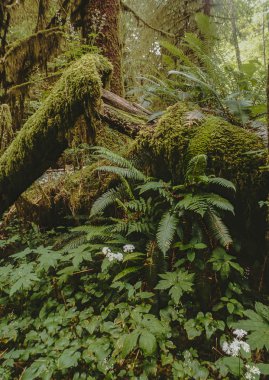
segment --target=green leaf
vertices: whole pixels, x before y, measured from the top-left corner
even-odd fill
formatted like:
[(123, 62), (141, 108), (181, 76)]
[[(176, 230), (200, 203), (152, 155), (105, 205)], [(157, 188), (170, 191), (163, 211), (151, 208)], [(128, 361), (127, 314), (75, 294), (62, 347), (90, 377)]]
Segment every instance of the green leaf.
[(30, 264), (22, 264), (11, 273), (10, 280), (11, 284), (14, 280), (15, 281), (11, 287), (9, 293), (11, 297), (14, 293), (15, 293), (23, 289), (29, 289), (37, 282), (41, 280), (35, 274), (33, 265), (32, 263)]
[(124, 255), (123, 262), (134, 261), (138, 260), (145, 256), (145, 254), (140, 252), (131, 252), (133, 253), (128, 253)]
[(171, 297), (174, 301), (177, 305), (178, 304), (181, 297), (184, 293), (187, 293), (192, 291), (193, 281), (193, 274), (190, 274), (186, 271), (182, 270), (178, 270), (174, 272), (168, 272), (164, 274), (159, 275), (163, 279), (159, 281), (159, 282), (155, 288), (155, 289), (162, 290), (169, 289), (170, 287), (169, 293)]
[(134, 330), (133, 332), (124, 336), (122, 351), (122, 355), (124, 359), (137, 345), (138, 338), (140, 334), (137, 330)]
[(156, 351), (157, 347), (157, 342), (155, 336), (150, 332), (146, 330), (143, 330), (140, 336), (139, 341), (139, 346), (146, 355), (151, 355)]
[(188, 252), (187, 255), (187, 257), (190, 262), (193, 262), (195, 258), (196, 254), (195, 251), (191, 251), (193, 252)]
[(119, 273), (114, 277), (113, 282), (115, 282), (132, 273), (139, 271), (142, 267), (129, 267), (125, 269)]
[(227, 308), (229, 313), (232, 314), (234, 310), (235, 307), (234, 306), (232, 303), (227, 303)]
[(76, 366), (77, 366), (79, 358), (80, 358), (80, 352), (77, 351), (72, 348), (71, 348), (63, 351), (57, 362), (57, 366), (60, 370), (70, 368)]
[(233, 324), (233, 327), (243, 329), (250, 332), (247, 337), (247, 340), (250, 345), (252, 349), (257, 349), (261, 350), (265, 347), (269, 351), (269, 323), (268, 319), (269, 311), (269, 307), (256, 301), (255, 306), (255, 310), (247, 310), (243, 313), (247, 318), (246, 320), (242, 320)]

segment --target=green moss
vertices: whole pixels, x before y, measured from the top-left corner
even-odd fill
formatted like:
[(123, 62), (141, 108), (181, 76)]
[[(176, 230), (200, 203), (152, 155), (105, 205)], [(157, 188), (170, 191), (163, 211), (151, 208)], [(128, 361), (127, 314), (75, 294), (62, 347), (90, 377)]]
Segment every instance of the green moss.
[(1, 154), (3, 150), (7, 147), (13, 137), (14, 133), (12, 127), (12, 118), (10, 110), (9, 105), (5, 104), (1, 104), (3, 105), (0, 105), (0, 154)]
[(26, 38), (17, 41), (12, 44), (7, 51), (0, 66), (0, 71), (5, 72), (7, 82), (12, 83), (20, 83), (25, 80), (35, 64), (39, 64), (40, 66), (44, 66), (49, 58), (59, 50), (61, 40), (63, 36), (63, 32), (58, 28), (52, 28), (50, 29), (42, 30)]
[(87, 113), (90, 120), (90, 129), (94, 132), (97, 115), (97, 111), (101, 104), (101, 95), (102, 83), (101, 78), (104, 72), (106, 79), (111, 66), (104, 58), (97, 55), (87, 54), (68, 68), (63, 74), (52, 90), (51, 94), (45, 101), (39, 110), (33, 115), (29, 119), (0, 159), (0, 211), (10, 204), (37, 178), (50, 166), (52, 162), (55, 162), (67, 145), (67, 131), (72, 128), (77, 118), (85, 112), (85, 107), (87, 107)]
[(197, 130), (195, 135), (190, 141), (188, 149), (188, 158), (192, 157), (198, 154), (206, 154), (209, 159), (208, 165), (210, 170), (215, 174), (233, 180), (239, 187), (244, 187), (246, 183), (255, 183), (261, 177), (259, 167), (265, 164), (266, 155), (249, 154), (249, 152), (261, 151), (264, 147), (262, 140), (254, 133), (232, 125), (220, 118), (212, 116), (207, 116)]
[(106, 148), (116, 152), (119, 154), (125, 154), (128, 149), (128, 148), (133, 141), (131, 138), (117, 131), (112, 129), (105, 125), (101, 125), (97, 130), (96, 137), (96, 145), (98, 146), (102, 146)]
[(140, 155), (148, 155), (148, 162), (154, 163), (153, 171), (153, 175), (158, 175), (168, 179), (172, 179), (177, 182), (182, 181), (186, 164), (191, 157), (200, 154), (207, 154), (208, 157), (209, 169), (214, 174), (225, 177), (235, 182), (238, 186), (242, 188), (250, 183), (260, 182), (261, 177), (259, 167), (265, 164), (266, 160), (266, 155), (252, 155), (247, 153), (259, 150), (264, 149), (263, 141), (255, 134), (242, 128), (232, 125), (223, 119), (209, 115), (205, 115), (197, 124), (191, 126), (186, 121), (186, 113), (193, 110), (198, 109), (198, 107), (189, 103), (178, 103), (173, 106), (168, 108), (155, 127), (146, 127), (140, 133), (136, 142), (136, 152)]
[(136, 151), (140, 154), (146, 152), (149, 157), (153, 157), (157, 164), (158, 171), (162, 171), (161, 176), (167, 177), (168, 176), (181, 177), (183, 172), (183, 164), (190, 139), (194, 136), (197, 126), (186, 126), (185, 121), (185, 116), (186, 112), (199, 108), (190, 103), (177, 103), (167, 109), (164, 115), (160, 119), (154, 128), (150, 126), (142, 129), (136, 141)]

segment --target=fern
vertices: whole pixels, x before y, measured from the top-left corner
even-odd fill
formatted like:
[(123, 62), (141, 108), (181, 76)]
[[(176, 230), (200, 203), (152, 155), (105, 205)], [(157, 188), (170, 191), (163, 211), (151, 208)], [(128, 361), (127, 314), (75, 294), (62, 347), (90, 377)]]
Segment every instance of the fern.
[(151, 182), (146, 182), (146, 183), (137, 187), (137, 190), (141, 190), (139, 192), (140, 195), (148, 191), (158, 191), (161, 189), (159, 188), (164, 188), (166, 184), (162, 181), (149, 181)]
[(96, 154), (97, 159), (103, 159), (109, 161), (109, 162), (121, 167), (128, 168), (130, 169), (133, 168), (133, 164), (127, 159), (121, 156), (106, 148), (102, 147), (94, 147), (93, 149), (95, 156)]
[(203, 194), (203, 199), (210, 205), (217, 209), (228, 212), (234, 214), (234, 208), (232, 204), (226, 199), (217, 194), (211, 193), (207, 194)]
[(157, 235), (157, 242), (163, 254), (166, 254), (170, 247), (175, 234), (178, 223), (178, 218), (175, 214), (168, 211), (163, 216), (160, 221), (158, 228)]
[(176, 208), (176, 210), (181, 210), (195, 213), (202, 217), (203, 217), (208, 209), (208, 204), (204, 198), (203, 195), (200, 195), (186, 194), (183, 199), (177, 203)]
[(91, 218), (101, 213), (109, 206), (115, 203), (116, 200), (119, 196), (119, 187), (115, 188), (110, 189), (103, 194), (93, 203), (90, 214), (90, 218)]
[(227, 227), (225, 225), (220, 217), (213, 212), (209, 212), (206, 216), (206, 223), (209, 230), (211, 236), (225, 248), (227, 249), (232, 245), (233, 241)]
[(191, 181), (199, 176), (205, 175), (205, 173), (207, 165), (207, 156), (203, 154), (193, 157), (189, 162), (188, 161), (185, 177), (185, 179), (188, 181), (186, 182)]
[(112, 166), (101, 166), (96, 169), (96, 170), (100, 171), (109, 172), (118, 175), (118, 176), (134, 180), (137, 180), (144, 181), (146, 178), (144, 174), (138, 170), (134, 168), (124, 168)]
[(218, 177), (211, 177), (203, 176), (200, 178), (204, 183), (209, 184), (216, 185), (221, 188), (229, 190), (233, 192), (236, 192), (236, 188), (234, 184), (230, 181), (226, 179)]

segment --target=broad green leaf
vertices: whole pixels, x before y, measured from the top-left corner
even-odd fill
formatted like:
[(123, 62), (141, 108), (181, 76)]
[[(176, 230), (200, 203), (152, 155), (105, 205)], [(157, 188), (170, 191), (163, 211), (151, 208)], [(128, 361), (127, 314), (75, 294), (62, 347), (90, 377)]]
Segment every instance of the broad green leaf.
[(137, 344), (138, 338), (140, 334), (140, 332), (136, 330), (133, 331), (133, 332), (124, 336), (122, 351), (122, 355), (124, 359), (132, 350), (134, 350)]
[(129, 267), (125, 269), (119, 273), (114, 277), (113, 282), (115, 282), (130, 274), (137, 272), (142, 268), (140, 267)]
[(146, 330), (143, 330), (140, 336), (139, 341), (139, 346), (146, 355), (151, 355), (155, 352), (157, 348), (157, 344), (155, 336), (150, 332)]

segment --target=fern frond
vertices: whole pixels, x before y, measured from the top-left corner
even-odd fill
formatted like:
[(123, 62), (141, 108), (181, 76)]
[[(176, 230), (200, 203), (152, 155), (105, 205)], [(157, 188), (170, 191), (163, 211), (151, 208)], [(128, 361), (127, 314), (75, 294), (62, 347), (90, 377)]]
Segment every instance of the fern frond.
[(88, 242), (96, 240), (96, 239), (104, 241), (105, 240), (112, 237), (112, 234), (107, 226), (90, 226), (91, 228), (89, 229), (86, 237)]
[(178, 223), (178, 217), (173, 213), (169, 211), (162, 216), (162, 217), (159, 224), (157, 234), (157, 242), (159, 247), (164, 255), (166, 254), (166, 253), (169, 249), (172, 243), (176, 230)]
[(75, 236), (73, 237), (64, 245), (63, 250), (67, 252), (80, 246), (86, 242), (87, 241), (86, 236), (85, 234), (80, 234), (79, 236)]
[(175, 57), (177, 58), (186, 65), (190, 67), (193, 66), (193, 63), (183, 51), (174, 45), (167, 41), (163, 41), (165, 40), (161, 41), (160, 40), (160, 45), (163, 47), (170, 53)]
[(236, 188), (234, 184), (230, 181), (226, 179), (219, 177), (212, 177), (202, 176), (201, 179), (204, 183), (209, 184), (216, 185), (225, 189), (230, 190), (234, 192), (236, 192)]
[(204, 216), (208, 208), (208, 204), (204, 198), (203, 195), (199, 195), (187, 194), (183, 199), (178, 202), (176, 206), (176, 210), (180, 210), (192, 212), (197, 214), (201, 216), (202, 217)]
[(185, 177), (187, 181), (189, 181), (200, 176), (205, 175), (206, 170), (207, 166), (207, 156), (203, 154), (199, 154), (201, 155), (197, 155), (190, 160), (187, 165)]
[(98, 159), (104, 159), (118, 166), (127, 168), (131, 168), (134, 166), (133, 165), (130, 160), (127, 159), (117, 154), (106, 148), (102, 147), (94, 147), (93, 150)]
[(91, 218), (102, 212), (109, 206), (115, 203), (117, 198), (119, 197), (119, 188), (113, 188), (111, 189), (110, 189), (103, 194), (93, 203), (90, 214), (90, 218)]
[(230, 212), (233, 214), (234, 214), (234, 208), (232, 204), (226, 199), (217, 194), (211, 193), (207, 193), (209, 194), (203, 194), (203, 197), (206, 202), (214, 208), (216, 208), (223, 211)]
[(140, 195), (148, 191), (157, 191), (161, 188), (163, 188), (165, 187), (165, 183), (161, 181), (152, 181), (148, 182), (144, 183), (146, 184), (141, 185), (136, 188), (137, 190), (141, 190), (139, 192)]
[(130, 210), (137, 212), (139, 212), (145, 214), (149, 211), (150, 211), (151, 205), (151, 199), (149, 199), (149, 202), (145, 200), (146, 199), (139, 197), (141, 198), (128, 202), (128, 203), (126, 207)]
[(133, 233), (150, 234), (154, 232), (154, 224), (148, 221), (149, 220), (142, 220), (144, 219), (128, 223), (128, 231), (127, 235), (129, 235)]
[(140, 171), (133, 167), (129, 168), (125, 168), (113, 166), (101, 166), (96, 169), (96, 170), (100, 171), (109, 172), (125, 178), (128, 178), (133, 180), (144, 181), (146, 180), (146, 176)]
[(233, 241), (227, 227), (223, 222), (221, 218), (213, 212), (209, 212), (206, 216), (206, 223), (211, 236), (213, 237), (215, 241), (219, 242), (223, 247), (227, 249), (228, 248), (232, 245)]

